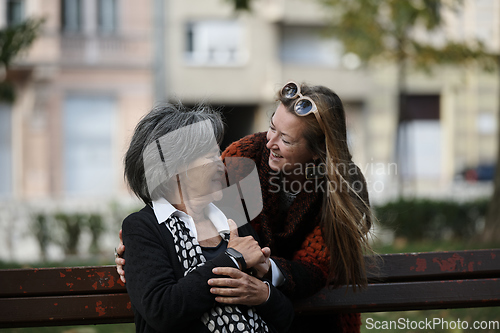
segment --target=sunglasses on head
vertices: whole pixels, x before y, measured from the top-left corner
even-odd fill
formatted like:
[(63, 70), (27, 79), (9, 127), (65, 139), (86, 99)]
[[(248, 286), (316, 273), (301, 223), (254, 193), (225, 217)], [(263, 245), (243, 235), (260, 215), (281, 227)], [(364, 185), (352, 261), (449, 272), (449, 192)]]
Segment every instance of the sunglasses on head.
[(309, 97), (305, 96), (301, 94), (300, 87), (296, 82), (290, 81), (284, 85), (280, 92), (281, 96), (288, 99), (294, 99), (299, 98), (295, 102), (293, 106), (294, 112), (299, 116), (304, 116), (308, 115), (313, 112), (324, 134), (325, 132), (325, 128), (317, 107), (314, 101)]

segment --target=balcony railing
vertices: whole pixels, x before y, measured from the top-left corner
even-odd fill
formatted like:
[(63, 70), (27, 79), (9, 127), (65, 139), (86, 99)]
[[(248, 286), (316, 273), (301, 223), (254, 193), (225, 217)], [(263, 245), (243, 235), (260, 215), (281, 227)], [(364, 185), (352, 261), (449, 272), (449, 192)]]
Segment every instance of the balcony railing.
[(135, 66), (144, 67), (151, 65), (152, 53), (152, 47), (151, 40), (148, 36), (142, 37), (99, 36), (62, 35), (60, 40), (61, 52), (61, 63), (64, 65), (85, 65), (108, 66)]

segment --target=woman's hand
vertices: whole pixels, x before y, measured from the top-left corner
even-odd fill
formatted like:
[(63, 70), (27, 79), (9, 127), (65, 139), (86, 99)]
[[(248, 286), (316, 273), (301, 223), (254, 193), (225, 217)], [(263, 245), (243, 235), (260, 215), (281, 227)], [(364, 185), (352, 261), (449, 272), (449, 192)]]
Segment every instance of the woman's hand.
[(117, 271), (120, 276), (120, 278), (124, 283), (126, 282), (125, 275), (124, 267), (125, 263), (125, 259), (123, 259), (124, 251), (125, 251), (125, 247), (123, 243), (122, 234), (122, 230), (120, 230), (119, 233), (120, 242), (119, 246), (115, 249), (115, 262), (117, 265)]
[(210, 292), (216, 296), (215, 300), (220, 303), (229, 304), (238, 304), (250, 306), (260, 305), (265, 302), (268, 298), (270, 290), (268, 285), (262, 281), (235, 268), (227, 267), (217, 267), (212, 270), (213, 274), (229, 276), (230, 277), (213, 278), (207, 281), (211, 287)]
[(265, 257), (257, 241), (251, 236), (239, 237), (236, 223), (232, 220), (228, 218), (228, 222), (230, 229), (230, 239), (227, 246), (228, 248), (232, 248), (236, 250), (242, 254), (246, 263), (247, 268), (251, 268), (257, 265), (266, 261)]
[(252, 267), (256, 270), (256, 272), (255, 276), (260, 279), (262, 279), (271, 269), (271, 263), (270, 261), (271, 251), (269, 247), (265, 247), (261, 250), (264, 256), (265, 260), (264, 262), (261, 262)]

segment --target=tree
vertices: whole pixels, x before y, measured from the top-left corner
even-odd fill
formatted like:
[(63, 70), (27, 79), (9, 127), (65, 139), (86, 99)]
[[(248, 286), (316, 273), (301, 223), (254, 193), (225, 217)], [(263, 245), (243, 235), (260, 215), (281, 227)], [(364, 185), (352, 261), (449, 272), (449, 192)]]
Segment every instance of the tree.
[(43, 262), (47, 259), (47, 249), (49, 244), (52, 239), (52, 236), (50, 228), (49, 223), (48, 215), (43, 213), (39, 213), (35, 215), (33, 215), (32, 230), (38, 242), (40, 249)]
[[(396, 137), (394, 149), (396, 160), (401, 166), (404, 160), (400, 157), (405, 148), (401, 146), (400, 127), (405, 121), (405, 117), (407, 89), (407, 74), (410, 67), (427, 72), (431, 71), (434, 65), (444, 65), (448, 64), (461, 65), (475, 63), (488, 70), (492, 70), (495, 66), (494, 56), (487, 52), (482, 42), (478, 40), (459, 41), (443, 40), (438, 43), (432, 43), (420, 37), (416, 32), (439, 32), (445, 25), (443, 14), (446, 10), (456, 10), (460, 8), (461, 0), (422, 0), (418, 1), (384, 0), (318, 0), (331, 9), (333, 14), (331, 22), (330, 33), (342, 42), (345, 52), (356, 54), (365, 64), (378, 60), (385, 62), (393, 62), (397, 64), (398, 111), (395, 119)], [(403, 184), (400, 171), (398, 177), (399, 196), (403, 194)]]
[[(492, 197), (490, 201), (489, 207), (485, 223), (485, 227), (481, 236), (481, 240), (486, 243), (488, 243), (500, 240), (500, 162), (500, 102), (499, 100), (497, 120), (497, 137), (498, 135), (497, 144), (497, 161), (494, 180), (494, 191)], [(497, 65), (499, 81), (500, 81), (500, 54), (497, 59), (499, 60)], [(500, 89), (498, 95), (500, 101)]]
[(94, 213), (87, 216), (87, 226), (91, 234), (92, 238), (90, 246), (90, 253), (96, 254), (100, 253), (100, 238), (105, 229), (102, 216), (96, 213)]
[[(44, 20), (41, 19), (28, 19), (16, 25), (8, 26), (0, 31), (0, 64), (4, 73), (6, 73), (15, 57), (19, 55), (22, 52), (28, 49), (39, 34), (39, 29)], [(10, 82), (6, 81), (6, 74), (0, 83), (0, 101), (8, 102), (12, 102), (15, 98), (14, 88)]]
[[(500, 56), (487, 52), (485, 46), (479, 40), (459, 41), (452, 41), (448, 40), (438, 45), (433, 45), (427, 42), (419, 40), (414, 33), (418, 29), (424, 29), (429, 32), (436, 31), (445, 25), (443, 14), (444, 10), (458, 10), (462, 2), (458, 0), (444, 1), (440, 0), (401, 1), (397, 0), (321, 0), (327, 7), (335, 8), (340, 11), (333, 20), (332, 33), (341, 40), (346, 51), (355, 53), (366, 63), (374, 59), (381, 58), (394, 61), (398, 64), (398, 85), (399, 107), (396, 123), (398, 136), (401, 119), (405, 109), (406, 79), (408, 66), (412, 65), (418, 69), (429, 71), (433, 65), (443, 65), (448, 64), (461, 65), (473, 63), (486, 70), (492, 70), (496, 68), (500, 75)], [(497, 163), (494, 185), (494, 194), (491, 198), (484, 231), (481, 237), (483, 241), (489, 242), (500, 239), (500, 171), (500, 167)], [(500, 158), (500, 132), (499, 130), (498, 152)], [(397, 153), (399, 137), (397, 137), (395, 149)], [(399, 194), (403, 193), (399, 179)], [(498, 123), (500, 129), (500, 104)], [(399, 154), (396, 154), (398, 162), (400, 162)]]
[(59, 240), (60, 245), (63, 247), (66, 255), (75, 256), (78, 252), (78, 247), (81, 234), (82, 228), (85, 224), (87, 217), (86, 215), (79, 213), (61, 213), (63, 212), (54, 214), (54, 218), (60, 228), (63, 232), (62, 239)]

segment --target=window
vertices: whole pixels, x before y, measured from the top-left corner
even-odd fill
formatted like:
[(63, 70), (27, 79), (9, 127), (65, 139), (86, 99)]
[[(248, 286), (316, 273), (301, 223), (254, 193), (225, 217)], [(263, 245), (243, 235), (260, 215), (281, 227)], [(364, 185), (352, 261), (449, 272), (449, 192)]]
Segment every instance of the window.
[(7, 3), (7, 22), (8, 26), (12, 26), (21, 23), (23, 20), (24, 15), (23, 0), (8, 0)]
[(403, 152), (402, 170), (404, 178), (415, 179), (435, 179), (440, 177), (441, 173), (441, 126), (439, 120), (416, 120), (402, 124), (400, 131), (402, 138), (401, 147)]
[(110, 195), (114, 188), (113, 156), (112, 141), (114, 129), (116, 103), (113, 98), (107, 97), (68, 96), (65, 100), (64, 105), (64, 180), (65, 192), (69, 194), (86, 195)]
[(342, 49), (340, 43), (332, 38), (327, 38), (321, 35), (321, 28), (313, 27), (306, 27), (284, 26), (282, 29), (282, 34), (280, 50), (280, 55), (281, 59), (284, 63), (322, 65), (336, 67), (340, 66), (341, 62)]
[(477, 123), (477, 129), (479, 134), (482, 135), (495, 135), (495, 134), (497, 130), (497, 124), (496, 117), (493, 113), (487, 112), (481, 112), (478, 114)]
[(62, 30), (65, 32), (80, 32), (82, 29), (82, 0), (62, 0), (61, 5), (61, 14)]
[(98, 28), (100, 33), (112, 33), (116, 32), (117, 28), (117, 0), (98, 0)]
[(188, 63), (200, 65), (238, 65), (245, 61), (245, 55), (243, 49), (243, 30), (239, 22), (228, 20), (208, 20), (189, 23), (187, 26), (186, 37), (186, 59)]
[(12, 131), (11, 110), (11, 106), (6, 104), (0, 104), (0, 177), (0, 197), (10, 196), (12, 192)]
[(401, 116), (402, 123), (399, 128), (400, 138), (399, 147), (401, 162), (400, 169), (405, 179), (438, 179), (441, 175), (441, 158), (442, 154), (441, 147), (440, 101), (440, 95), (408, 95), (406, 98), (406, 109)]

